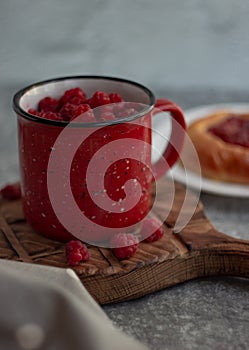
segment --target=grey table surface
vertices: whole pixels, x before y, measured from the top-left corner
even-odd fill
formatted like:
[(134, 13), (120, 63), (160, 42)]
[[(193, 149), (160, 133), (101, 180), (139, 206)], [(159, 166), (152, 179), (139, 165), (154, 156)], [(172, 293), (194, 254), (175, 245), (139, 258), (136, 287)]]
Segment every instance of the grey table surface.
[[(0, 185), (18, 179), (17, 141), (15, 116), (11, 109), (11, 98), (17, 90), (33, 82), (57, 76), (76, 74), (100, 74), (120, 76), (136, 80), (150, 87), (158, 97), (166, 97), (175, 101), (185, 110), (192, 107), (209, 104), (229, 102), (249, 102), (249, 73), (248, 66), (249, 48), (248, 41), (249, 26), (248, 17), (249, 8), (247, 0), (219, 0), (202, 1), (141, 0), (73, 1), (47, 0), (41, 1), (12, 0), (0, 2), (0, 162)], [(119, 327), (150, 346), (152, 350), (177, 349), (249, 349), (249, 281), (244, 279), (216, 277), (193, 281), (155, 293), (137, 300), (105, 306), (104, 311)], [(201, 197), (207, 216), (219, 230), (236, 237), (249, 239), (248, 218), (249, 199), (232, 198), (202, 193)]]

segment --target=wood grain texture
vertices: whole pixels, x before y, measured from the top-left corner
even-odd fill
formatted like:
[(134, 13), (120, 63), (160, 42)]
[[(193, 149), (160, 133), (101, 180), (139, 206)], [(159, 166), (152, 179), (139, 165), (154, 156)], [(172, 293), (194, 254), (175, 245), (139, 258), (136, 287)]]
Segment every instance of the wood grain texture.
[[(154, 215), (164, 220), (166, 211), (170, 212), (163, 226), (165, 234), (161, 240), (153, 243), (140, 243), (138, 250), (131, 259), (120, 261), (113, 255), (110, 249), (90, 246), (91, 258), (88, 262), (82, 263), (74, 269), (78, 276), (92, 296), (101, 304), (133, 299), (188, 280), (200, 277), (218, 275), (229, 275), (249, 277), (249, 242), (233, 238), (217, 231), (205, 216), (202, 204), (198, 204), (188, 224), (178, 233), (174, 233), (174, 227), (185, 198), (186, 190), (184, 186), (175, 183), (174, 202), (169, 204), (167, 197), (167, 189), (168, 183), (165, 178), (160, 183), (157, 189), (158, 200), (154, 208)], [(0, 258), (8, 259), (30, 263), (67, 268), (64, 243), (50, 240), (34, 232), (24, 219), (20, 201), (8, 201), (1, 199), (0, 204)], [(182, 210), (181, 215), (187, 215), (192, 205)], [(194, 194), (189, 197), (189, 201), (196, 201)]]

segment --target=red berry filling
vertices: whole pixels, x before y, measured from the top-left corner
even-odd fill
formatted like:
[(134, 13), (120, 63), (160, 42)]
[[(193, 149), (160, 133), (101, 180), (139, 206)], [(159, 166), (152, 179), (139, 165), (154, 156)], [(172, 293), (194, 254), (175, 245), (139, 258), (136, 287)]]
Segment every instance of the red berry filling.
[(19, 184), (9, 184), (2, 188), (0, 192), (3, 198), (9, 200), (13, 200), (21, 198), (21, 189)]
[(113, 251), (114, 255), (120, 260), (127, 259), (134, 255), (137, 249), (138, 245), (138, 238), (132, 234), (119, 233), (112, 238), (110, 242), (113, 247), (114, 245)]
[(217, 125), (213, 126), (208, 129), (208, 131), (212, 133), (216, 136), (220, 138), (225, 142), (244, 147), (249, 148), (249, 121), (246, 119), (244, 119), (237, 117), (232, 116), (227, 118)]
[(90, 258), (90, 253), (87, 248), (85, 244), (78, 240), (70, 240), (66, 245), (66, 254), (67, 260), (69, 265), (73, 266), (80, 265), (78, 264), (82, 261), (88, 261)]
[(146, 219), (144, 220), (141, 232), (142, 237), (147, 237), (143, 240), (148, 243), (159, 240), (160, 239), (163, 237), (164, 233), (162, 226), (162, 222), (158, 220), (159, 219), (152, 217), (154, 218)]

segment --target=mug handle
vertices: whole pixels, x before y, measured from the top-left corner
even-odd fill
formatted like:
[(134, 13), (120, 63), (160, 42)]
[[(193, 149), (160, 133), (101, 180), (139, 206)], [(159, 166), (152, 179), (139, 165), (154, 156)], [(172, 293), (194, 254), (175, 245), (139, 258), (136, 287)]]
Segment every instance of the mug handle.
[(170, 112), (172, 121), (172, 129), (170, 138), (166, 149), (165, 149), (163, 154), (157, 162), (152, 165), (152, 169), (154, 176), (154, 180), (156, 180), (163, 176), (174, 164), (178, 159), (184, 143), (186, 129), (186, 125), (183, 113), (180, 107), (173, 102), (169, 100), (163, 99), (157, 99), (154, 108), (157, 108), (152, 112), (152, 116), (153, 116), (162, 111), (165, 112)]

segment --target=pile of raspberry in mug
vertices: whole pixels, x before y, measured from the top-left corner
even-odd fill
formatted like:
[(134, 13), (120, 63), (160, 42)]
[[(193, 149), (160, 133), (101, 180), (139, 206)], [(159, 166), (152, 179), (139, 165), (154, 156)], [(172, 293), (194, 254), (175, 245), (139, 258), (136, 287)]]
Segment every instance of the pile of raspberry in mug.
[[(108, 94), (103, 91), (95, 91), (92, 96), (88, 97), (82, 89), (78, 87), (74, 87), (64, 92), (64, 93), (60, 98), (56, 99), (49, 96), (45, 97), (38, 102), (37, 109), (33, 108), (28, 108), (28, 113), (50, 120), (72, 122), (70, 121), (85, 122), (99, 122), (116, 120), (120, 118), (130, 116), (137, 112), (133, 105), (124, 101), (123, 97), (119, 94), (114, 92)], [(98, 107), (102, 106), (102, 107), (94, 111)]]

